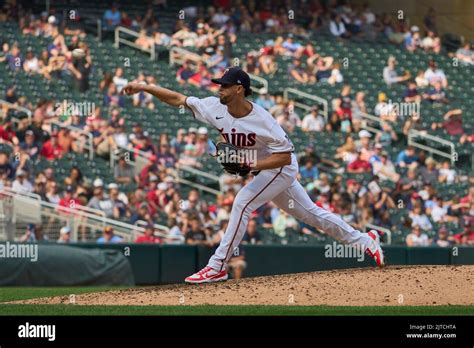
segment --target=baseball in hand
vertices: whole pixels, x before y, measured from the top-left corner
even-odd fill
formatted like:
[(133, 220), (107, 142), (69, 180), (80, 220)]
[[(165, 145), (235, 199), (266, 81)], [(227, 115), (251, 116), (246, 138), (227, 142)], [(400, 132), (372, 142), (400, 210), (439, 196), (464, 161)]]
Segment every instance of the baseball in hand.
[(144, 87), (145, 83), (130, 82), (132, 83), (128, 83), (122, 90), (122, 94), (131, 95), (142, 91)]

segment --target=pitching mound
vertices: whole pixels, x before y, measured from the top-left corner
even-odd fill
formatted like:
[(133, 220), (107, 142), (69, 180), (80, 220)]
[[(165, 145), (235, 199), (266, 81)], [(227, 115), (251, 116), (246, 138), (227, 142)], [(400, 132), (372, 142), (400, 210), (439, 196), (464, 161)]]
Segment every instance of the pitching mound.
[[(207, 304), (216, 305), (329, 305), (356, 306), (421, 305), (474, 305), (474, 293), (471, 288), (474, 281), (474, 266), (392, 266), (382, 269), (371, 268), (340, 270), (251, 278), (218, 283), (195, 285), (169, 285), (75, 295), (75, 303), (81, 305), (201, 305)], [(26, 304), (70, 304), (69, 296), (61, 296), (16, 302)]]

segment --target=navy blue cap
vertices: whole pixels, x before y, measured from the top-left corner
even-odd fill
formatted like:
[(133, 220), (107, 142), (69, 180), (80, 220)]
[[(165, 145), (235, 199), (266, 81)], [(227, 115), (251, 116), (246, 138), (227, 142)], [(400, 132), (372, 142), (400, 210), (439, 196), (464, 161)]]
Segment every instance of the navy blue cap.
[(210, 80), (214, 83), (219, 84), (240, 85), (244, 87), (245, 91), (245, 96), (249, 96), (251, 94), (250, 83), (250, 78), (248, 74), (239, 67), (232, 67), (226, 69), (222, 77), (217, 79)]

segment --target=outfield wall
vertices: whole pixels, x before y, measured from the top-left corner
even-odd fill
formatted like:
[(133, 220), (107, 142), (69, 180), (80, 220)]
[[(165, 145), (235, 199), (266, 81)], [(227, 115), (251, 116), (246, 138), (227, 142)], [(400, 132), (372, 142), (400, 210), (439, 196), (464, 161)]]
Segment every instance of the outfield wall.
[[(71, 247), (79, 248), (97, 252), (109, 250), (119, 254), (123, 254), (130, 264), (134, 279), (136, 284), (144, 285), (174, 283), (181, 283), (184, 278), (205, 266), (214, 249), (199, 246), (177, 245), (123, 244), (72, 244), (68, 246), (47, 243), (49, 253), (43, 257), (40, 249), (37, 262), (31, 264), (20, 259), (2, 258), (0, 254), (0, 271), (13, 267), (12, 263), (18, 262), (18, 267), (29, 267), (33, 270), (41, 266), (41, 269), (53, 269), (58, 283), (49, 285), (64, 285), (63, 279), (68, 279), (68, 285), (78, 285), (81, 278), (78, 270), (86, 266), (91, 262), (90, 257), (74, 261), (78, 264), (73, 273), (70, 266), (64, 271), (49, 264), (54, 258), (67, 257), (67, 251)], [(297, 246), (271, 245), (246, 245), (240, 250), (245, 256), (247, 267), (243, 274), (247, 277), (350, 268), (373, 266), (373, 262), (367, 255), (354, 253), (351, 257), (342, 257), (336, 253), (331, 255), (328, 250), (329, 245), (301, 245)], [(413, 265), (474, 264), (474, 248), (462, 247), (453, 248), (423, 247), (408, 248), (403, 246), (384, 246), (386, 260), (389, 265)], [(109, 262), (93, 265), (96, 272), (106, 272)], [(3, 285), (19, 285), (18, 281), (13, 280)], [(77, 274), (78, 281), (74, 283), (74, 274)], [(27, 285), (46, 285), (34, 283)], [(55, 248), (62, 249), (55, 252)], [(55, 263), (62, 262), (55, 259)], [(64, 260), (71, 263), (70, 259)]]

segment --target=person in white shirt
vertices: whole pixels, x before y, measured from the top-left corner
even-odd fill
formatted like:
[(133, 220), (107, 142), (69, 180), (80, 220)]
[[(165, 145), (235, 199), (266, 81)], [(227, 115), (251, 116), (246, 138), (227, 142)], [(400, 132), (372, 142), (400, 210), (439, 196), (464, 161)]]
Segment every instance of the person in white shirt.
[(439, 171), (439, 182), (450, 184), (454, 183), (456, 180), (457, 175), (455, 170), (450, 168), (450, 162), (451, 161), (447, 160), (442, 163), (442, 167)]
[(127, 79), (123, 77), (123, 68), (119, 67), (118, 67), (115, 72), (115, 74), (113, 78), (113, 82), (116, 86), (117, 87), (117, 91), (120, 93), (122, 89), (128, 82), (128, 80)]
[(426, 233), (422, 233), (420, 226), (414, 225), (411, 233), (407, 235), (406, 240), (406, 245), (410, 247), (421, 246), (428, 246), (430, 243), (429, 239)]
[(154, 85), (128, 84), (123, 90), (125, 94), (130, 95), (144, 91), (153, 95), (163, 102), (175, 107), (186, 106), (191, 110), (195, 119), (208, 124), (216, 129), (225, 141), (245, 151), (244, 160), (239, 164), (253, 174), (234, 198), (228, 226), (219, 246), (210, 259), (206, 267), (184, 280), (189, 283), (202, 283), (228, 280), (226, 266), (244, 236), (251, 213), (266, 203), (271, 201), (287, 213), (320, 230), (343, 243), (360, 246), (374, 259), (379, 268), (384, 265), (383, 251), (380, 246), (380, 238), (378, 232), (374, 230), (364, 233), (354, 229), (338, 216), (315, 205), (297, 179), (299, 171), (294, 145), (288, 136), (269, 112), (256, 104), (245, 99), (251, 94), (250, 79), (248, 74), (238, 67), (226, 68), (222, 77), (211, 81), (220, 85), (218, 97), (209, 97), (201, 99), (193, 96), (189, 96)]
[(301, 126), (302, 130), (306, 132), (312, 132), (314, 131), (319, 132), (324, 130), (325, 122), (324, 117), (318, 114), (319, 109), (317, 108), (319, 107), (313, 107), (310, 113), (305, 116), (302, 121)]
[(424, 74), (424, 78), (429, 82), (429, 84), (433, 86), (436, 82), (440, 82), (443, 88), (447, 88), (448, 84), (448, 82), (443, 70), (437, 68), (437, 65), (435, 61), (431, 60), (430, 60), (428, 69), (426, 70)]
[(341, 19), (339, 15), (333, 15), (333, 17), (329, 25), (329, 29), (332, 35), (339, 38), (346, 38), (350, 36), (346, 30), (344, 23)]
[(16, 174), (16, 178), (13, 182), (12, 185), (12, 189), (18, 192), (26, 193), (33, 192), (33, 185), (28, 181), (26, 173), (23, 170), (19, 169)]

